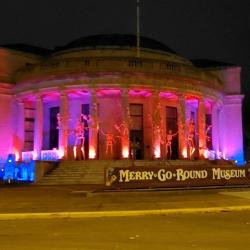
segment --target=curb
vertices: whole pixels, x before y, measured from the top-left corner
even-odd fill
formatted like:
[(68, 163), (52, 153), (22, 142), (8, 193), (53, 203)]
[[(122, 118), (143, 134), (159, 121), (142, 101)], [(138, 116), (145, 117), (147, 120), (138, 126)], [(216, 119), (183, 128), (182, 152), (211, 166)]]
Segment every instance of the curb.
[(89, 218), (112, 217), (130, 217), (135, 216), (158, 215), (163, 215), (180, 214), (203, 213), (216, 213), (223, 212), (246, 211), (250, 211), (250, 204), (245, 206), (232, 206), (220, 207), (198, 208), (191, 208), (169, 209), (145, 210), (141, 210), (119, 211), (112, 211), (78, 212), (59, 212), (37, 213), (12, 213), (0, 214), (0, 220), (7, 220), (28, 219), (49, 219), (72, 218)]

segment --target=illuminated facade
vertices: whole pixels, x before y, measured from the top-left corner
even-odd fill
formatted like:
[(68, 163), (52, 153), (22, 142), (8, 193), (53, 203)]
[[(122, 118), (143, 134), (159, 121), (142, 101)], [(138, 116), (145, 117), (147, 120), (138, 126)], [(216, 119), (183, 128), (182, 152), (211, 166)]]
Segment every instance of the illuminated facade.
[(163, 44), (147, 38), (142, 38), (140, 58), (136, 57), (136, 37), (127, 35), (100, 35), (80, 39), (52, 51), (47, 51), (22, 45), (0, 47), (0, 157), (6, 159), (8, 154), (14, 153), (19, 160), (36, 159), (46, 160), (65, 159), (122, 159), (126, 158), (143, 159), (161, 158), (166, 159), (191, 158), (222, 158), (243, 162), (242, 116), (241, 111), (243, 97), (240, 93), (240, 66), (223, 65), (205, 61), (190, 61), (178, 55)]

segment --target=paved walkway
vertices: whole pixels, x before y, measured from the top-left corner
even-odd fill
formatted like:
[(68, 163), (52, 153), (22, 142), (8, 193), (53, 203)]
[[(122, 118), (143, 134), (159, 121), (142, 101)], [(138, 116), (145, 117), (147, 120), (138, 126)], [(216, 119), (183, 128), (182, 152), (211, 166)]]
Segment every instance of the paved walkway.
[(213, 189), (191, 190), (144, 190), (112, 192), (108, 191), (101, 192), (96, 190), (101, 187), (94, 186), (22, 186), (0, 185), (0, 220), (7, 219), (30, 218), (67, 217), (90, 217), (113, 216), (127, 216), (157, 214), (182, 213), (212, 212), (250, 210), (250, 188)]

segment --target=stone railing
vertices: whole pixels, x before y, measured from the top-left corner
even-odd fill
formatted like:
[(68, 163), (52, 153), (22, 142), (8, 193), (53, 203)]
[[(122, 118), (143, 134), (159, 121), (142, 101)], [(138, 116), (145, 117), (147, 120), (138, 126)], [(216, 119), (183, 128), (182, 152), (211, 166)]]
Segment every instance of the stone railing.
[(70, 74), (92, 73), (105, 72), (114, 72), (159, 74), (171, 76), (177, 76), (199, 81), (203, 84), (209, 84), (210, 87), (221, 88), (222, 84), (219, 78), (210, 73), (190, 65), (188, 65), (165, 61), (161, 60), (129, 58), (108, 57), (106, 58), (77, 58), (58, 60), (51, 60), (47, 62), (36, 65), (31, 65), (21, 69), (16, 72), (16, 82), (25, 82), (29, 80), (36, 80), (36, 78), (42, 79)]
[(24, 162), (29, 161), (33, 160), (34, 156), (34, 151), (25, 151), (27, 152), (22, 152), (22, 161), (26, 161)]
[[(46, 161), (58, 161), (56, 160), (60, 159), (60, 155), (59, 150), (55, 149), (51, 150), (42, 150), (41, 153), (41, 160)], [(34, 160), (35, 156), (34, 151), (25, 151), (27, 152), (22, 152), (22, 160), (27, 162), (28, 161)]]
[(42, 150), (41, 153), (41, 160), (48, 161), (58, 161), (56, 160), (60, 159), (59, 152), (60, 151), (55, 149), (53, 150)]

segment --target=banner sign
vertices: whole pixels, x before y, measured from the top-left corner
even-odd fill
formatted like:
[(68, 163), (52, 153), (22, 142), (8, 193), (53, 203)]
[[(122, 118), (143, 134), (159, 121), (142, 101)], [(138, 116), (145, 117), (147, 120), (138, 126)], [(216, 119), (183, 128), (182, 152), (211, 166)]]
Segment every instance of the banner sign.
[(183, 167), (142, 167), (134, 166), (132, 167), (121, 168), (110, 167), (105, 169), (105, 183), (107, 187), (114, 188), (139, 188), (162, 187), (185, 187), (200, 186), (223, 185), (237, 185), (250, 184), (250, 168), (246, 167), (215, 166), (213, 167), (209, 166)]

